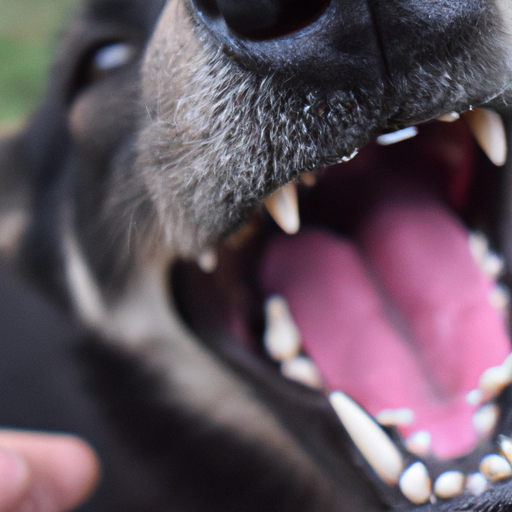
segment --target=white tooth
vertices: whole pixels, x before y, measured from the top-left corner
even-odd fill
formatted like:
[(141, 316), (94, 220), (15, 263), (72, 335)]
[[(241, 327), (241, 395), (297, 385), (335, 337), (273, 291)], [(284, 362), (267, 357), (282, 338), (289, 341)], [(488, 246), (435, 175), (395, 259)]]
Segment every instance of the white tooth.
[(460, 114), (456, 112), (451, 112), (442, 115), (436, 118), (438, 121), (447, 122), (453, 122), (459, 119), (460, 118)]
[(491, 454), (484, 457), (481, 462), (479, 467), (480, 471), (489, 482), (496, 482), (508, 478), (512, 475), (512, 468), (509, 462), (501, 456), (496, 454)]
[(480, 405), (484, 400), (484, 393), (479, 389), (474, 389), (467, 393), (466, 397), (466, 401), (469, 405), (476, 406)]
[(296, 234), (300, 228), (300, 223), (296, 185), (293, 183), (289, 183), (275, 192), (265, 200), (265, 206), (272, 217), (282, 230), (288, 234)]
[(407, 438), (406, 443), (407, 448), (409, 452), (413, 453), (419, 456), (424, 456), (430, 453), (431, 440), (431, 436), (429, 432), (425, 431), (419, 431), (412, 434)]
[(483, 372), (479, 380), (479, 389), (491, 396), (497, 396), (502, 390), (502, 389), (512, 382), (512, 373), (507, 366), (502, 365), (489, 368)]
[(308, 358), (304, 356), (300, 356), (282, 362), (281, 367), (281, 374), (292, 380), (294, 380), (314, 389), (321, 389), (323, 386), (320, 374), (314, 363)]
[(500, 166), (505, 163), (507, 154), (507, 145), (505, 129), (501, 116), (490, 110), (477, 108), (465, 113), (465, 117), (473, 133), (477, 142), (488, 157), (495, 165)]
[(377, 137), (376, 142), (380, 145), (387, 146), (385, 145), (390, 145), (412, 138), (418, 134), (418, 128), (414, 126), (410, 126), (403, 129), (388, 133), (383, 134)]
[(504, 259), (493, 252), (489, 252), (484, 259), (482, 263), (482, 270), (484, 271), (485, 275), (494, 280), (498, 279), (504, 271)]
[(385, 409), (379, 412), (375, 417), (379, 424), (385, 426), (404, 426), (409, 425), (414, 422), (415, 417), (414, 413), (411, 409), (405, 408), (399, 409)]
[(512, 373), (512, 353), (508, 355), (504, 361), (501, 366), (505, 368)]
[(500, 436), (498, 442), (500, 448), (500, 452), (504, 455), (508, 462), (512, 464), (512, 439), (508, 437), (504, 436)]
[(278, 295), (268, 298), (265, 304), (265, 312), (266, 326), (263, 338), (264, 345), (269, 356), (278, 361), (282, 361), (293, 358), (298, 355), (301, 349), (301, 344), (300, 333), (290, 313), (286, 299)]
[(412, 502), (416, 504), (422, 504), (428, 501), (431, 495), (431, 481), (427, 469), (424, 464), (420, 462), (416, 462), (403, 472), (399, 480), (399, 487), (403, 494)]
[(480, 496), (488, 487), (488, 482), (484, 476), (480, 473), (473, 473), (467, 477), (466, 482), (466, 488), (475, 496)]
[(302, 184), (307, 187), (311, 187), (315, 185), (317, 180), (316, 176), (313, 172), (309, 172), (301, 175), (300, 180), (301, 184)]
[(438, 498), (447, 499), (454, 497), (462, 493), (465, 481), (465, 476), (462, 472), (456, 471), (448, 471), (438, 476), (434, 484), (434, 492)]
[(476, 232), (471, 232), (468, 238), (468, 242), (470, 251), (474, 259), (479, 266), (482, 266), (482, 263), (487, 255), (489, 254), (489, 246), (488, 239), (482, 233)]
[(472, 418), (472, 423), (475, 430), (480, 436), (486, 436), (490, 434), (494, 429), (497, 423), (499, 415), (499, 409), (497, 405), (490, 403), (479, 408), (474, 414)]
[(404, 465), (401, 453), (385, 432), (362, 408), (346, 395), (338, 390), (328, 396), (331, 404), (354, 443), (378, 476), (387, 483), (392, 485), (397, 484)]
[(203, 272), (207, 273), (211, 273), (215, 271), (217, 267), (218, 263), (218, 257), (216, 251), (212, 249), (205, 249), (199, 256), (197, 261), (198, 265)]
[(497, 310), (503, 313), (507, 313), (509, 307), (510, 301), (510, 293), (507, 287), (503, 285), (499, 284), (494, 287), (490, 292), (488, 298), (491, 305)]

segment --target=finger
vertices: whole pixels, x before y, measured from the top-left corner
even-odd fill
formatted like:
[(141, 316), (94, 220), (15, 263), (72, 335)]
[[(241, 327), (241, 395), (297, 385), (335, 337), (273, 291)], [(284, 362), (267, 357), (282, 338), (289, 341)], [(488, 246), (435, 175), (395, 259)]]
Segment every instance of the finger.
[(20, 501), (28, 489), (29, 483), (29, 471), (25, 462), (13, 452), (4, 448), (0, 448), (0, 512), (9, 511), (13, 509)]
[(0, 431), (0, 447), (4, 447), (18, 455), (24, 461), (28, 471), (27, 484), (18, 503), (20, 508), (45, 512), (61, 512), (75, 507), (88, 497), (98, 482), (100, 471), (98, 460), (92, 448), (83, 441), (73, 436), (13, 431)]

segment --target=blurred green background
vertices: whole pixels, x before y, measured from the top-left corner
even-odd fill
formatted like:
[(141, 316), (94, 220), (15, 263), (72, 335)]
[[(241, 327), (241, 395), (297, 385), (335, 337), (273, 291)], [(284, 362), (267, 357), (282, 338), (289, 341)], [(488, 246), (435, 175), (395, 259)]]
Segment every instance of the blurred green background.
[(55, 48), (57, 39), (65, 20), (69, 18), (77, 1), (73, 0), (0, 0), (0, 133), (8, 131), (18, 126), (33, 109), (44, 93), (46, 82), (46, 77)]

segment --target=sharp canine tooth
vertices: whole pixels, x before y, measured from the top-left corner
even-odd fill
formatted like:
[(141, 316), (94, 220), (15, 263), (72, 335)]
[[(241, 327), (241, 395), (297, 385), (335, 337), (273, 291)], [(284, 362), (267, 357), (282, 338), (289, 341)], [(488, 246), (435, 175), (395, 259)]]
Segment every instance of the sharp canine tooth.
[(415, 417), (414, 413), (411, 409), (405, 408), (399, 409), (385, 409), (379, 412), (375, 417), (379, 424), (386, 426), (404, 426), (409, 425), (414, 422)]
[(420, 462), (416, 462), (403, 472), (399, 481), (399, 487), (403, 494), (412, 502), (416, 504), (421, 504), (427, 502), (431, 495), (431, 481), (427, 469), (424, 464)]
[(217, 267), (218, 261), (218, 257), (216, 251), (213, 249), (205, 249), (199, 256), (197, 261), (198, 265), (203, 272), (207, 273), (211, 273), (215, 271)]
[(430, 450), (431, 442), (431, 436), (429, 432), (425, 431), (419, 431), (407, 437), (406, 444), (408, 451), (417, 455), (422, 456), (429, 454)]
[(466, 482), (466, 487), (472, 494), (476, 496), (480, 496), (488, 487), (488, 482), (485, 478), (481, 473), (473, 473), (467, 477)]
[(436, 118), (438, 121), (447, 122), (453, 122), (459, 119), (460, 118), (460, 114), (456, 112), (451, 112), (442, 115)]
[(286, 377), (292, 380), (294, 380), (314, 389), (320, 389), (323, 387), (320, 374), (314, 363), (308, 358), (304, 356), (299, 356), (282, 362), (281, 367), (281, 373)]
[(463, 473), (458, 471), (449, 471), (439, 475), (434, 484), (434, 492), (436, 496), (442, 499), (448, 499), (461, 494), (464, 488), (465, 477)]
[(497, 405), (490, 403), (479, 408), (474, 414), (472, 418), (472, 423), (475, 430), (480, 436), (485, 436), (491, 433), (494, 429), (497, 423), (499, 415), (499, 409)]
[(507, 146), (506, 135), (503, 122), (500, 115), (490, 110), (478, 108), (465, 113), (465, 117), (479, 145), (489, 158), (495, 165), (500, 166), (505, 163), (507, 154)]
[(507, 366), (502, 365), (489, 368), (483, 372), (479, 380), (479, 389), (491, 396), (495, 396), (501, 392), (501, 390), (512, 382), (512, 373)]
[(399, 130), (388, 133), (383, 134), (376, 138), (376, 142), (380, 145), (391, 145), (408, 139), (416, 136), (418, 132), (418, 128), (414, 126), (410, 126)]
[(496, 454), (491, 454), (484, 457), (481, 462), (479, 467), (480, 471), (489, 482), (496, 482), (508, 478), (512, 475), (512, 468), (509, 462), (501, 456)]
[(288, 234), (296, 234), (300, 228), (298, 202), (296, 186), (294, 183), (289, 183), (275, 192), (265, 200), (265, 205), (268, 211), (276, 223)]
[(266, 328), (263, 337), (264, 345), (268, 354), (276, 361), (282, 361), (293, 358), (299, 354), (301, 348), (300, 333), (290, 313), (286, 300), (283, 297), (275, 295), (267, 299), (265, 306)]
[(328, 396), (332, 406), (356, 446), (379, 477), (387, 483), (392, 485), (397, 484), (404, 465), (401, 453), (385, 432), (363, 409), (345, 394), (339, 391), (335, 391)]

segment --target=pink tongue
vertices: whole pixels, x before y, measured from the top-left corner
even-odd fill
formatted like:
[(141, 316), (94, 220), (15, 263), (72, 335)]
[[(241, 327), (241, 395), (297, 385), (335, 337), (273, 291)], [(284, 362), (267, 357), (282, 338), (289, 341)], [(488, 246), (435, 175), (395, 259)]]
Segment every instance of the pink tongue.
[(281, 294), (287, 298), (291, 312), (301, 332), (305, 351), (315, 362), (330, 390), (341, 389), (358, 401), (373, 415), (384, 409), (410, 408), (415, 414), (415, 423), (400, 429), (404, 437), (424, 429), (431, 434), (433, 451), (440, 457), (454, 457), (470, 451), (478, 439), (470, 420), (475, 409), (466, 403), (465, 395), (476, 387), (481, 373), (490, 366), (501, 364), (510, 350), (503, 316), (491, 307), (488, 298), (494, 283), (482, 275), (469, 252), (467, 231), (434, 199), (424, 198), (417, 200), (381, 204), (364, 223), (356, 243), (321, 229), (305, 229), (292, 238), (282, 234), (271, 240), (262, 261), (261, 280), (265, 294)]

